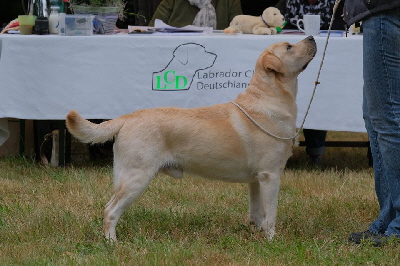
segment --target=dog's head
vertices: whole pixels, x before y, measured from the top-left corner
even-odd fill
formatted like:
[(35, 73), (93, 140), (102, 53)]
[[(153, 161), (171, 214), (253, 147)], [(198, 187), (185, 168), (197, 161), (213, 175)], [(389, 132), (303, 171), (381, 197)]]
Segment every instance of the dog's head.
[(291, 44), (287, 42), (280, 42), (272, 45), (267, 48), (260, 56), (257, 61), (256, 68), (261, 68), (268, 74), (273, 74), (278, 75), (282, 77), (295, 77), (303, 71), (314, 57), (317, 50), (315, 41), (313, 37), (310, 36), (295, 44)]
[(268, 7), (263, 11), (262, 16), (263, 20), (267, 23), (269, 27), (277, 27), (282, 26), (285, 20), (283, 15), (281, 14), (280, 10), (274, 7)]

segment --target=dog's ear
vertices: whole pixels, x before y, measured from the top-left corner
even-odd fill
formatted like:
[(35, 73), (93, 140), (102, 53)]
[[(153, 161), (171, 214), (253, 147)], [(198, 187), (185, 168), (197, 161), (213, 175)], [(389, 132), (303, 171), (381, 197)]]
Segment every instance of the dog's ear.
[(264, 55), (262, 59), (262, 64), (265, 70), (266, 71), (268, 72), (273, 71), (274, 72), (283, 74), (285, 71), (285, 67), (282, 61), (275, 55), (271, 53), (268, 53)]
[(184, 46), (183, 45), (179, 47), (174, 51), (174, 56), (178, 61), (182, 63), (182, 65), (186, 65), (188, 62), (189, 56), (190, 50), (189, 52), (190, 47)]

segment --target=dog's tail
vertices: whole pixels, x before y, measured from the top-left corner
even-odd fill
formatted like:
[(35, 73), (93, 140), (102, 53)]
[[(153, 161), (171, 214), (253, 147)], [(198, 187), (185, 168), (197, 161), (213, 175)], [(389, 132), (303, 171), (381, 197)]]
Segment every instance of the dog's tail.
[(126, 120), (122, 117), (121, 117), (98, 124), (93, 123), (85, 119), (74, 110), (71, 110), (66, 119), (66, 124), (68, 129), (71, 134), (79, 140), (85, 143), (101, 143), (105, 142), (110, 139), (117, 134), (123, 125)]

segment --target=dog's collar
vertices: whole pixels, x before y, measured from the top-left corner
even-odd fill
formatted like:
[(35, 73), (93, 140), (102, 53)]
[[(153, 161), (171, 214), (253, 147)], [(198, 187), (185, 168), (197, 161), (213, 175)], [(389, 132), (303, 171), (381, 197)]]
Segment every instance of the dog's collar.
[[(295, 145), (296, 141), (296, 139), (300, 131), (300, 130), (294, 135), (290, 137), (281, 137), (274, 134), (267, 130), (263, 127), (253, 118), (251, 116), (246, 110), (237, 103), (236, 102), (232, 100), (233, 101), (229, 102), (236, 106), (239, 110), (243, 112), (243, 114), (247, 116), (257, 127), (265, 133), (277, 139), (284, 140), (292, 140), (293, 142), (293, 146)], [(279, 121), (278, 122), (279, 124)]]
[(268, 27), (270, 27), (267, 23), (262, 16), (263, 15), (260, 16), (264, 24)]
[[(277, 31), (277, 33), (280, 33), (281, 32), (283, 27), (287, 24), (287, 21), (283, 21), (285, 22), (281, 25), (283, 26), (277, 27), (275, 27)], [(260, 16), (264, 24), (268, 27), (270, 27), (267, 22), (266, 22), (262, 16), (262, 15)]]

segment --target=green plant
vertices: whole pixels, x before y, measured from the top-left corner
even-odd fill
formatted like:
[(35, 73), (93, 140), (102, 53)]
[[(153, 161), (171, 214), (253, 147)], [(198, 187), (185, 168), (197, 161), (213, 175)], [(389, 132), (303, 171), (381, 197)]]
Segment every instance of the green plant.
[(71, 3), (80, 4), (91, 6), (100, 6), (98, 7), (111, 6), (124, 5), (125, 7), (125, 1), (123, 0), (72, 0)]
[(118, 9), (119, 17), (122, 21), (125, 17), (125, 11), (126, 1), (124, 0), (70, 0), (70, 4), (73, 10), (74, 6), (78, 6), (98, 7), (117, 7)]
[(132, 15), (137, 17), (138, 18), (143, 18), (146, 22), (146, 20), (145, 16), (141, 15), (140, 13), (128, 12), (125, 10), (126, 2), (125, 0), (70, 0), (70, 2), (72, 9), (77, 5), (81, 6), (94, 7), (118, 7), (119, 19), (124, 20), (127, 15)]

